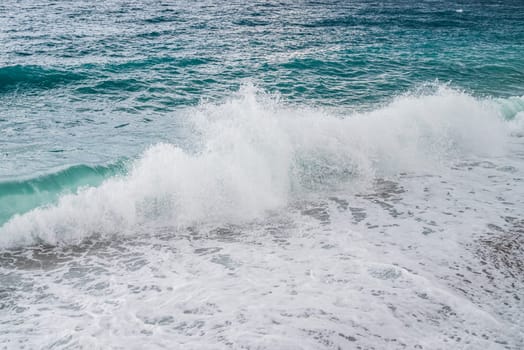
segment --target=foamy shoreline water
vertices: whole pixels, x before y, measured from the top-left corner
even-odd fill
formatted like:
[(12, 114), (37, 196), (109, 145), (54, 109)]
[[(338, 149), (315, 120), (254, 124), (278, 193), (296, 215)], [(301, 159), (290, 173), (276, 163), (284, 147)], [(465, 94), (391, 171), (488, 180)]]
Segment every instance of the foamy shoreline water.
[[(165, 226), (134, 237), (91, 238), (79, 245), (7, 251), (1, 254), (3, 309), (17, 311), (4, 315), (3, 345), (9, 347), (37, 344), (47, 347), (156, 347), (221, 348), (260, 347), (298, 348), (407, 347), (440, 348), (451, 346), (462, 348), (488, 347), (517, 349), (522, 344), (520, 296), (522, 270), (517, 263), (522, 257), (522, 246), (514, 246), (514, 250), (496, 251), (489, 242), (522, 228), (513, 218), (518, 217), (522, 201), (519, 187), (507, 186), (507, 178), (522, 178), (522, 171), (512, 172), (494, 162), (471, 161), (444, 175), (405, 174), (393, 181), (378, 180), (369, 191), (353, 193), (331, 193), (329, 197), (308, 198), (264, 219), (241, 225), (200, 226), (180, 229)], [(489, 186), (480, 181), (490, 177)]]

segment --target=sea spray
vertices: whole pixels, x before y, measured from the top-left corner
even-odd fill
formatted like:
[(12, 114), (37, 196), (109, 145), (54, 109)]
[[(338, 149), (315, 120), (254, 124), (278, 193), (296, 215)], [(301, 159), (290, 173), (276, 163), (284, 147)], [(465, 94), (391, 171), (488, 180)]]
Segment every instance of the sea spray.
[(431, 95), (406, 95), (398, 98), (388, 105), (370, 112), (350, 115), (334, 114), (325, 109), (305, 107), (287, 104), (249, 85), (224, 102), (218, 104), (206, 103), (185, 112), (198, 138), (192, 151), (171, 144), (160, 143), (150, 147), (132, 164), (128, 174), (109, 178), (97, 187), (80, 188), (77, 192), (62, 195), (55, 204), (44, 205), (14, 216), (0, 228), (0, 244), (3, 248), (44, 242), (50, 244), (73, 243), (93, 234), (108, 235), (133, 233), (141, 225), (170, 225), (181, 227), (205, 222), (230, 223), (250, 220), (287, 205), (290, 201), (319, 190), (340, 189), (354, 182), (368, 182), (379, 176), (394, 176), (400, 172), (421, 171), (438, 171), (445, 168), (461, 155), (503, 154), (508, 135), (508, 126), (496, 104), (489, 100), (479, 100), (465, 93), (442, 86)]

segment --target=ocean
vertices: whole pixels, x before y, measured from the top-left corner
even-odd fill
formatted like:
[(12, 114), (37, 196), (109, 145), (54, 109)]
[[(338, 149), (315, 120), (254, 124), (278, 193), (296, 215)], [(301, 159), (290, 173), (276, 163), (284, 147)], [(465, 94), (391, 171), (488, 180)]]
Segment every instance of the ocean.
[(520, 349), (524, 348), (524, 62), (524, 3), (520, 0), (275, 1), (61, 0), (5, 0), (0, 3), (0, 349)]

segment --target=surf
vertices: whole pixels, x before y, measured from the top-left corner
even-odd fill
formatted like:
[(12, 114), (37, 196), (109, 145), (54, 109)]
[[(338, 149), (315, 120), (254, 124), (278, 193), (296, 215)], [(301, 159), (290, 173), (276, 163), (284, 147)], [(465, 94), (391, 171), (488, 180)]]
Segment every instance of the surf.
[(50, 244), (73, 244), (91, 235), (131, 235), (144, 225), (165, 225), (183, 227), (200, 223), (239, 223), (263, 216), (311, 193), (322, 193), (368, 183), (379, 177), (391, 177), (403, 172), (441, 172), (465, 156), (494, 156), (503, 154), (511, 133), (522, 118), (524, 103), (521, 97), (503, 100), (476, 98), (464, 92), (441, 86), (428, 93), (407, 94), (371, 111), (349, 114), (321, 108), (290, 104), (279, 97), (262, 91), (251, 85), (245, 85), (238, 93), (219, 103), (203, 103), (184, 112), (195, 141), (190, 149), (167, 143), (154, 144), (146, 150), (123, 171), (121, 167), (93, 168), (81, 166), (40, 179), (0, 184), (4, 223), (0, 228), (0, 247), (7, 248), (43, 243)]

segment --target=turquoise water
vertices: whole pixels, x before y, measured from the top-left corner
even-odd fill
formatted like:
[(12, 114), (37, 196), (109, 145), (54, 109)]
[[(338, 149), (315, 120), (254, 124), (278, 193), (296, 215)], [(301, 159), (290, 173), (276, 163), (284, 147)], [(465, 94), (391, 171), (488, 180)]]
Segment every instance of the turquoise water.
[(524, 191), (524, 2), (515, 1), (254, 1), (74, 0), (5, 0), (0, 3), (0, 348), (23, 348), (354, 349), (454, 348), (522, 349), (522, 322)]
[(207, 1), (189, 5), (183, 2), (141, 1), (110, 1), (94, 6), (91, 1), (66, 2), (4, 1), (0, 8), (0, 39), (3, 47), (0, 53), (0, 128), (2, 135), (0, 177), (8, 180), (53, 172), (62, 167), (83, 164), (98, 165), (137, 155), (149, 144), (164, 141), (182, 143), (185, 137), (179, 126), (183, 118), (177, 114), (186, 107), (197, 105), (203, 100), (220, 101), (237, 91), (247, 81), (270, 93), (279, 93), (286, 102), (310, 105), (333, 106), (351, 110), (372, 109), (400, 94), (416, 91), (424, 84), (438, 82), (462, 89), (476, 96), (510, 97), (524, 95), (524, 10), (520, 1), (462, 1), (389, 1), (384, 2), (354, 1), (256, 2), (219, 2)]

